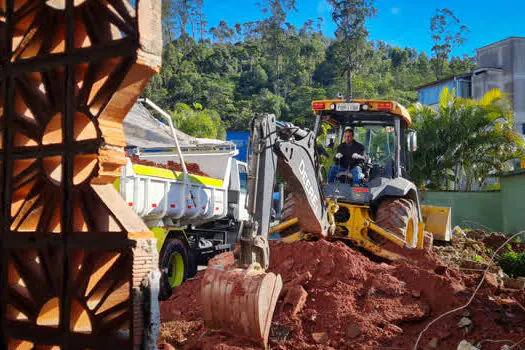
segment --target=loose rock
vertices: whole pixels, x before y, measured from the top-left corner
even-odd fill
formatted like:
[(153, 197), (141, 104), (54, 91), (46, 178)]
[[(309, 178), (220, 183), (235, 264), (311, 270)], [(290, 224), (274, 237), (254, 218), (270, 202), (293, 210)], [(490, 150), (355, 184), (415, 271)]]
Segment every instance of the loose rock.
[(328, 339), (329, 339), (326, 333), (324, 332), (315, 332), (317, 333), (312, 333), (312, 339), (318, 344), (323, 344), (327, 343)]
[(467, 318), (468, 317), (464, 317), (457, 323), (458, 328), (463, 328), (471, 325), (472, 323), (471, 319)]
[(307, 300), (308, 294), (302, 286), (297, 285), (290, 288), (289, 289), (287, 294), (284, 300), (284, 305), (291, 305), (292, 315), (297, 315), (303, 308)]
[(462, 340), (458, 345), (457, 350), (479, 350), (478, 348), (472, 345), (472, 344), (465, 340)]
[(431, 348), (437, 348), (439, 340), (437, 337), (435, 337), (428, 343), (428, 347)]
[(485, 282), (490, 286), (493, 288), (497, 289), (500, 288), (501, 284), (501, 283), (497, 275), (491, 272), (487, 272), (485, 279)]

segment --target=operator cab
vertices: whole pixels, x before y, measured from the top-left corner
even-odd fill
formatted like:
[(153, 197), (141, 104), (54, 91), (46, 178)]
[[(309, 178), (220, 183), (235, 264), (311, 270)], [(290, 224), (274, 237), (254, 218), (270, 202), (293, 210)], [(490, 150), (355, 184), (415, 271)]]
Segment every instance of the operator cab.
[(332, 148), (326, 148), (330, 156), (322, 162), (326, 170), (336, 163), (333, 159), (337, 151), (337, 146), (342, 143), (345, 130), (349, 128), (353, 130), (353, 139), (364, 146), (364, 154), (365, 158), (360, 164), (362, 171), (361, 185), (353, 186), (352, 173), (350, 168), (338, 171), (333, 182), (328, 182), (327, 175), (323, 176), (323, 190), (326, 197), (335, 198), (344, 202), (368, 205), (379, 195), (385, 184), (399, 177), (407, 177), (406, 168), (406, 150), (415, 148), (415, 133), (408, 130), (411, 120), (407, 110), (402, 106), (393, 101), (365, 100), (355, 100), (348, 102), (340, 100), (313, 101), (312, 108), (317, 117), (316, 124), (316, 134), (319, 135), (320, 124), (327, 125), (328, 141), (323, 146), (328, 147), (329, 143)]

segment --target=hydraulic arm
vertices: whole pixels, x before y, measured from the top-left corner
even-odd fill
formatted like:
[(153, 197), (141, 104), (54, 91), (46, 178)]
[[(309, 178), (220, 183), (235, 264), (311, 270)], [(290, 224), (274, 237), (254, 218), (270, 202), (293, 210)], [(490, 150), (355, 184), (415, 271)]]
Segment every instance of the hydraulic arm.
[(297, 218), (301, 226), (308, 229), (308, 233), (325, 236), (330, 232), (330, 226), (327, 207), (323, 198), (318, 175), (318, 162), (315, 150), (315, 137), (313, 133), (290, 124), (276, 121), (274, 115), (264, 115), (253, 118), (251, 125), (251, 157), (249, 165), (248, 186), (248, 210), (251, 218), (243, 223), (238, 254), (235, 258), (229, 252), (211, 260), (203, 280), (202, 291), (203, 312), (206, 326), (226, 330), (236, 334), (256, 339), (266, 346), (272, 316), (282, 285), (281, 277), (264, 271), (269, 267), (269, 253), (268, 234), (270, 227), (270, 216), (272, 205), (272, 195), (277, 171), (287, 181), (290, 191), (294, 192), (298, 201), (300, 217)]
[[(268, 249), (267, 238), (270, 227), (270, 213), (272, 206), (272, 197), (277, 171), (286, 180), (289, 187), (289, 191), (295, 193), (301, 216), (298, 220), (301, 226), (307, 227), (309, 233), (324, 236), (328, 233), (329, 229), (327, 210), (325, 203), (322, 199), (322, 194), (318, 177), (318, 168), (317, 157), (315, 153), (315, 139), (313, 133), (296, 127), (293, 124), (278, 122), (272, 114), (253, 118), (251, 130), (251, 144), (252, 154), (248, 182), (248, 211), (252, 218), (245, 222), (241, 237), (240, 263), (244, 265), (259, 263), (265, 270), (268, 266)], [(263, 246), (265, 251), (261, 250)]]

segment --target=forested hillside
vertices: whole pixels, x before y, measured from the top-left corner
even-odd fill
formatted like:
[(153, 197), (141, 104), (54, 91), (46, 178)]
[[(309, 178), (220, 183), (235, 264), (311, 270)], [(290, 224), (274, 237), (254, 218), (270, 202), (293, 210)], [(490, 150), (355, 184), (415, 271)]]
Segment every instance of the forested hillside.
[[(218, 26), (209, 27), (201, 10), (203, 1), (170, 1), (165, 2), (163, 67), (160, 74), (155, 76), (144, 94), (173, 114), (175, 122), (180, 129), (196, 136), (223, 138), (226, 130), (246, 130), (249, 119), (257, 112), (269, 112), (277, 114), (280, 119), (308, 126), (312, 120), (310, 105), (311, 99), (336, 98), (338, 93), (346, 93), (346, 58), (342, 40), (322, 31), (322, 18), (309, 20), (300, 27), (296, 27), (287, 22), (287, 14), (294, 4), (284, 1), (270, 1), (261, 5), (262, 19), (256, 22), (229, 24), (222, 20)], [(410, 48), (393, 47), (381, 41), (367, 40), (365, 36), (355, 41), (356, 59), (352, 69), (353, 97), (394, 99), (408, 106), (418, 100), (415, 87), (436, 80), (436, 58)], [(439, 62), (440, 77), (465, 72), (475, 64), (471, 58), (447, 57), (443, 68)]]

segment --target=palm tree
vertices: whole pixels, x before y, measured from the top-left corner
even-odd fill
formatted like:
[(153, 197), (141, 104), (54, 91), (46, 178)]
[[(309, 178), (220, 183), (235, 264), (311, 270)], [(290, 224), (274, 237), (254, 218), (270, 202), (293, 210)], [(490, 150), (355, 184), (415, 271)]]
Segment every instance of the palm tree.
[(499, 90), (491, 90), (479, 101), (454, 96), (454, 91), (446, 88), (441, 92), (439, 105), (436, 110), (426, 106), (417, 105), (411, 109), (412, 114), (415, 119), (414, 127), (418, 133), (420, 148), (414, 154), (412, 174), (414, 179), (418, 184), (435, 189), (471, 190), (482, 185), (486, 179), (509, 168), (509, 161), (524, 156), (524, 143), (522, 137), (515, 132), (515, 124), (512, 111), (505, 95)]

